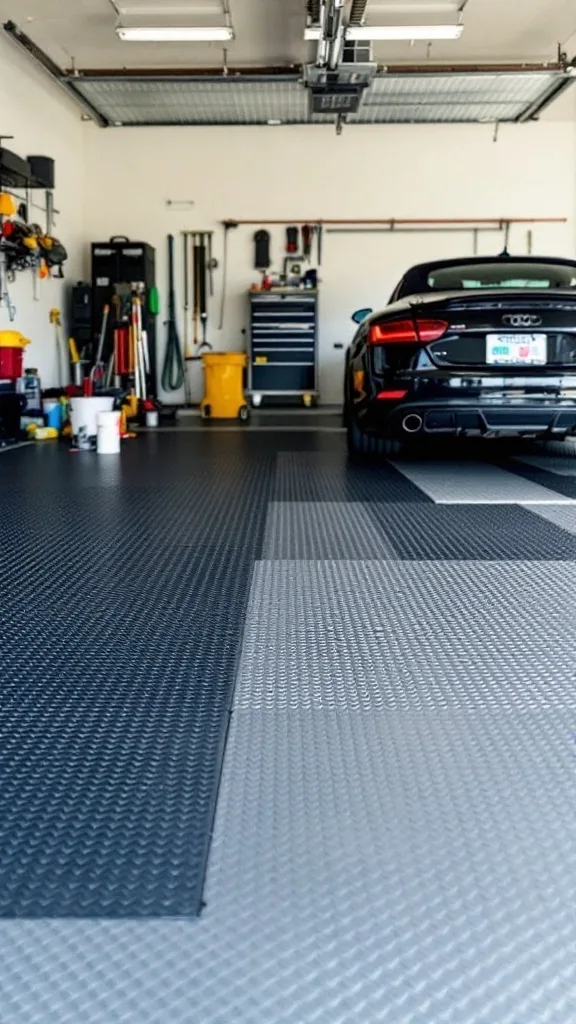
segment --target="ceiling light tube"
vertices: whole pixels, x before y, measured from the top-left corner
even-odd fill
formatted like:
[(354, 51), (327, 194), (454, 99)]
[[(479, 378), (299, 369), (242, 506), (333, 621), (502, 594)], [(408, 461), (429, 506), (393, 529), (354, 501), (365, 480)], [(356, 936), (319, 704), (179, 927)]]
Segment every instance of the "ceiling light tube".
[(233, 28), (225, 26), (216, 26), (212, 27), (168, 26), (160, 27), (140, 26), (124, 27), (118, 26), (116, 31), (121, 41), (144, 42), (196, 42), (229, 41), (234, 38)]
[[(442, 40), (457, 40), (461, 35), (465, 26), (461, 25), (435, 25), (427, 26), (423, 25), (405, 26), (349, 26), (346, 31), (346, 41), (377, 40), (387, 41)], [(305, 41), (317, 41), (320, 36), (320, 28), (306, 28), (305, 33)]]

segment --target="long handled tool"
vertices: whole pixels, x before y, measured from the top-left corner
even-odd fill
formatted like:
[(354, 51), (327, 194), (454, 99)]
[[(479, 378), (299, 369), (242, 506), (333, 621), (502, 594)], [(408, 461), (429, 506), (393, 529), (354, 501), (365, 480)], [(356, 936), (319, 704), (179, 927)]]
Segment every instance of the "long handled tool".
[(81, 365), (79, 352), (74, 338), (70, 337), (68, 340), (68, 344), (72, 371), (72, 383), (77, 387), (81, 386), (82, 380)]
[(17, 311), (15, 306), (11, 299), (8, 288), (8, 273), (6, 263), (6, 256), (4, 250), (0, 248), (0, 306), (5, 306), (8, 312), (10, 322), (14, 321)]
[(223, 330), (225, 316), (228, 262), (228, 240), (230, 231), (238, 227), (238, 221), (227, 220), (222, 222), (223, 232), (223, 251), (221, 295), (219, 325), (219, 330)]
[(187, 231), (183, 231), (183, 265), (184, 287), (184, 355), (185, 360), (191, 359), (193, 354), (190, 343), (190, 325), (189, 321), (190, 303), (190, 278), (189, 255), (189, 249), (190, 233)]
[(183, 269), (184, 285), (183, 289), (184, 301), (183, 311), (184, 313), (184, 377), (185, 399), (186, 406), (191, 404), (191, 394), (188, 371), (188, 361), (193, 358), (193, 354), (190, 342), (190, 321), (189, 317), (190, 309), (190, 268), (189, 263), (190, 241), (190, 232), (183, 230)]
[(134, 339), (135, 394), (138, 399), (145, 399), (147, 392), (147, 386), (144, 347), (144, 338), (142, 312), (142, 301), (139, 295), (133, 297)]
[(317, 231), (317, 258), (318, 266), (322, 265), (323, 239), (323, 224), (319, 222), (316, 227)]
[(56, 352), (57, 374), (57, 387), (63, 387), (66, 382), (66, 377), (64, 365), (61, 331), (61, 311), (57, 308), (52, 308), (49, 315), (50, 323), (54, 325), (55, 331)]
[(177, 391), (185, 385), (185, 367), (178, 332), (176, 317), (176, 302), (174, 282), (174, 235), (168, 235), (168, 312), (166, 349), (161, 379), (162, 387), (165, 391)]
[(213, 232), (211, 230), (207, 235), (208, 242), (207, 245), (208, 270), (209, 284), (209, 291), (210, 297), (214, 297), (214, 276), (215, 262), (213, 258), (212, 247)]
[(206, 234), (201, 234), (198, 257), (199, 301), (202, 338), (200, 349), (211, 348), (207, 339), (208, 311), (207, 300), (207, 255)]
[(201, 287), (199, 266), (200, 256), (200, 245), (198, 233), (193, 233), (193, 240), (193, 320), (194, 328), (193, 343), (196, 351), (200, 343), (199, 336), (200, 315), (201, 311), (200, 306), (200, 287)]
[(208, 315), (208, 241), (210, 237), (208, 233), (200, 233), (198, 237), (198, 243), (195, 247), (195, 307), (198, 311), (201, 330), (201, 340), (197, 346), (197, 356), (199, 356), (202, 350), (212, 348), (207, 339)]
[(103, 351), (107, 332), (107, 328), (110, 309), (109, 305), (106, 304), (103, 309), (103, 314), (95, 363), (90, 374), (92, 381), (97, 380), (101, 380), (105, 377), (106, 367), (103, 358)]

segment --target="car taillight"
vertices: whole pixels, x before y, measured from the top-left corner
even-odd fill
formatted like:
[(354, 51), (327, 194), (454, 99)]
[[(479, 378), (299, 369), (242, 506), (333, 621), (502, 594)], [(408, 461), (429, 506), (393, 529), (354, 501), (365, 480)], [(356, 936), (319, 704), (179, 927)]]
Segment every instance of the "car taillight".
[(418, 318), (413, 321), (409, 320), (391, 321), (372, 325), (369, 332), (369, 344), (409, 343), (424, 344), (437, 340), (443, 336), (449, 328), (449, 324), (444, 321)]
[(439, 339), (445, 334), (449, 327), (448, 323), (440, 320), (418, 319), (416, 321), (419, 340), (423, 343), (427, 343), (435, 341)]
[(417, 343), (418, 341), (415, 325), (411, 320), (399, 320), (380, 324), (375, 324), (370, 327), (369, 336), (369, 342), (372, 344), (395, 343)]
[(401, 400), (409, 393), (405, 390), (389, 390), (379, 392), (376, 397), (380, 400)]

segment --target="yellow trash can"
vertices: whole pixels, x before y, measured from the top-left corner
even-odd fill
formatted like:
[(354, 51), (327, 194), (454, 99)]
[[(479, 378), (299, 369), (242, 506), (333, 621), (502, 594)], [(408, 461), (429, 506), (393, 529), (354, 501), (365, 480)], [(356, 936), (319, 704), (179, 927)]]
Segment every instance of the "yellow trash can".
[(201, 414), (203, 418), (234, 419), (247, 420), (250, 415), (243, 387), (243, 372), (247, 364), (247, 357), (245, 353), (209, 353), (202, 356), (204, 372), (204, 396), (201, 403)]

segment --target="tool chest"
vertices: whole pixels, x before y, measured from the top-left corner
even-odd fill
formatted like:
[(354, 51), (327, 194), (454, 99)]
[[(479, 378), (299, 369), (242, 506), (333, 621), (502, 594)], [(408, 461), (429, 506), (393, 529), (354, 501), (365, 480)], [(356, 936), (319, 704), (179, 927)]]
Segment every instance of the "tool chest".
[(258, 406), (263, 396), (302, 396), (306, 403), (313, 401), (317, 394), (317, 357), (318, 293), (312, 290), (290, 289), (275, 289), (268, 292), (249, 292), (250, 316), (248, 379), (248, 388), (253, 404)]

